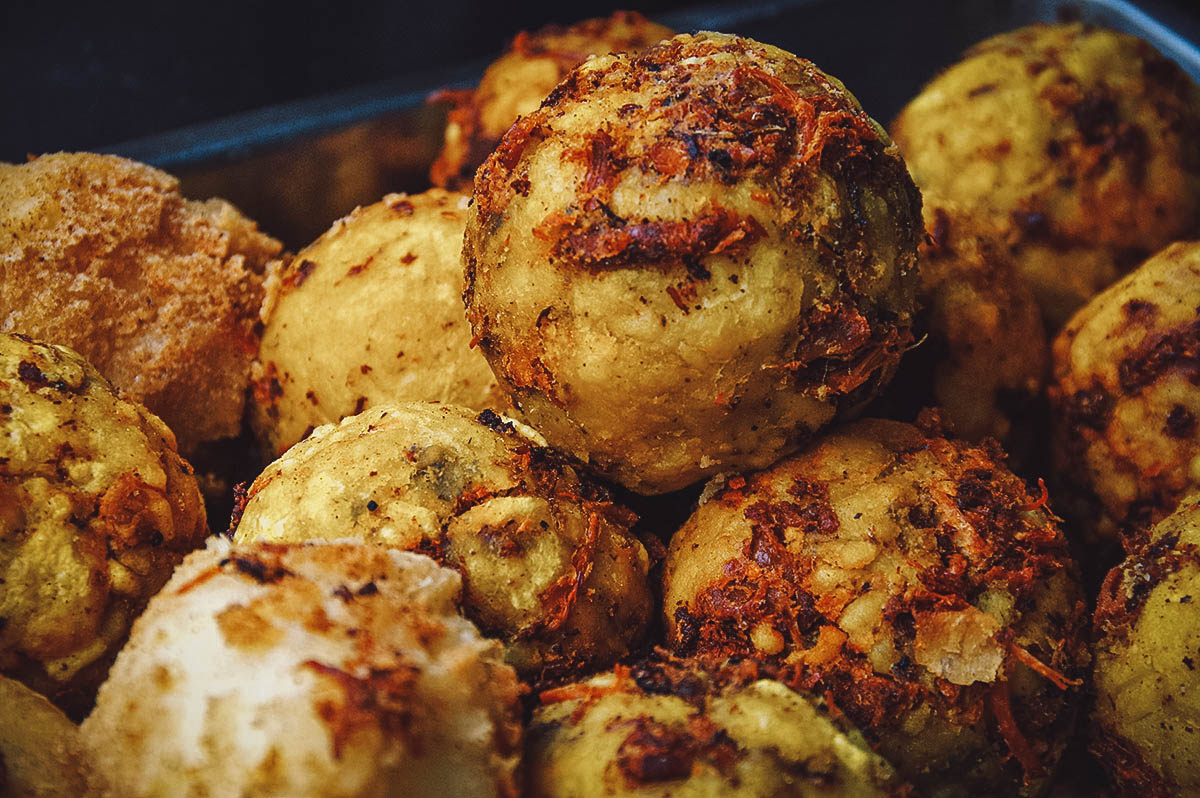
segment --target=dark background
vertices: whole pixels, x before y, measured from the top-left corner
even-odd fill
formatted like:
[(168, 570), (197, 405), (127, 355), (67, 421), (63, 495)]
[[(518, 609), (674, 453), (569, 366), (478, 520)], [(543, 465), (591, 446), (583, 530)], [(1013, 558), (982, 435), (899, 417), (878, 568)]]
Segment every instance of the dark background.
[[(566, 23), (631, 5), (656, 19), (691, 10), (690, 20), (721, 20), (721, 14), (746, 4), (711, 4), (648, 0), (633, 4), (587, 0), (573, 3), (436, 0), (418, 3), (371, 0), (333, 4), (290, 0), (211, 0), (195, 3), (61, 5), (7, 0), (0, 11), (0, 80), (4, 122), (0, 130), (0, 160), (22, 160), (27, 154), (67, 149), (110, 149), (123, 142), (250, 110), (412, 76), (432, 88), (450, 65), (483, 65), (516, 31), (552, 22)], [(764, 26), (750, 34), (795, 50), (845, 80), (871, 111), (882, 118), (892, 114), (905, 93), (962, 49), (962, 36), (980, 36), (1004, 26), (1014, 13), (1037, 3), (991, 0), (972, 2), (815, 1), (782, 5), (811, 7), (790, 15), (787, 30)], [(1192, 0), (1149, 0), (1138, 4), (1195, 40), (1200, 27), (1200, 4)], [(910, 40), (913, 25), (932, 34), (942, 45)], [(869, 64), (868, 86), (852, 83), (850, 74)]]

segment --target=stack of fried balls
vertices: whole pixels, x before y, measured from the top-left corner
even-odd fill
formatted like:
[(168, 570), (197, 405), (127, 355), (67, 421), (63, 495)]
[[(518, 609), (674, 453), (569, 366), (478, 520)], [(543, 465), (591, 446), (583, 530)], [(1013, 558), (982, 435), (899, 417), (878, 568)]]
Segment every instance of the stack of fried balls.
[(1200, 787), (1200, 240), (1200, 90), (1179, 68), (1137, 38), (1076, 24), (1036, 25), (982, 42), (924, 88), (886, 131), (837, 78), (774, 46), (723, 33), (677, 34), (631, 11), (613, 16), (519, 35), (473, 91), (453, 92), (432, 188), (359, 207), (294, 254), (223, 200), (187, 200), (171, 175), (115, 156), (56, 153), (0, 170), (0, 793), (22, 796), (507, 796), (1040, 796), (1051, 789), (1167, 797)]

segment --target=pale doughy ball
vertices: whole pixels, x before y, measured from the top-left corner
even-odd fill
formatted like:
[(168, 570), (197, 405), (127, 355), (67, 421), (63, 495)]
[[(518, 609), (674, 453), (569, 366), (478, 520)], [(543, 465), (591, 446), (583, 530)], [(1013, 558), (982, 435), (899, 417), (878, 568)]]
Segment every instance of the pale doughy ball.
[(320, 425), (334, 422), (378, 404), (408, 401), (443, 401), (479, 410), (499, 404), (495, 380), (483, 355), (470, 347), (471, 330), (463, 312), (461, 249), (468, 197), (435, 189), (416, 195), (393, 194), (334, 223), (331, 229), (293, 258), (269, 284), (264, 311), (265, 328), (257, 362), (252, 420), (257, 434), (272, 459)]
[(1092, 300), (1068, 323), (1053, 344), (1054, 372), (1049, 394), (1054, 407), (1054, 467), (1064, 501), (1061, 508), (1084, 538), (1114, 539), (1122, 534), (1135, 534), (1170, 513), (1184, 493), (1200, 485), (1200, 315), (1200, 242), (1172, 244)]
[(1200, 220), (1200, 91), (1181, 69), (1136, 37), (1077, 24), (1038, 24), (988, 39), (968, 51), (963, 59), (934, 79), (901, 113), (891, 129), (919, 187), (986, 214), (1005, 231), (1022, 277), (1029, 282), (1052, 329), (1059, 328), (1080, 305), (1146, 256), (1174, 240), (1196, 233)]
[(517, 676), (501, 659), (499, 648), (456, 612), (461, 579), (426, 557), (347, 541), (338, 543), (233, 545), (214, 538), (207, 549), (189, 556), (138, 622), (82, 728), (82, 738), (117, 795), (127, 798), (158, 796), (345, 798), (352, 796), (516, 796), (520, 735)]
[(0, 332), (21, 333), (76, 349), (117, 387), (145, 405), (172, 427), (183, 453), (191, 453), (201, 443), (239, 433), (256, 340), (255, 326), (262, 298), (261, 275), (267, 261), (281, 250), (281, 245), (223, 200), (191, 201), (181, 196), (176, 178), (145, 165), (114, 156), (58, 153), (18, 165), (0, 164)]
[(100, 798), (102, 783), (80, 741), (78, 727), (44, 697), (16, 681), (0, 675), (0, 793), (7, 798)]
[(425, 552), (464, 575), (464, 611), (486, 632), (504, 640), (508, 660), (526, 676), (609, 665), (642, 639), (653, 611), (647, 551), (628, 528), (636, 517), (610, 501), (603, 489), (587, 480), (531, 432), (487, 410), (480, 414), (453, 406), (415, 403), (374, 408), (334, 426), (323, 426), (268, 467), (250, 487), (234, 540), (300, 541), (305, 539), (354, 537), (384, 545)]
[(616, 11), (608, 17), (583, 20), (568, 27), (549, 25), (533, 32), (520, 32), (510, 43), (505, 53), (488, 67), (475, 90), (448, 93), (454, 104), (447, 116), (443, 148), (430, 170), (433, 184), (449, 188), (469, 188), (476, 170), (519, 116), (533, 111), (568, 72), (590, 56), (621, 52), (637, 52), (673, 35), (674, 31), (650, 21), (637, 12)]
[(889, 378), (910, 338), (916, 244), (921, 232), (919, 196), (889, 138), (841, 84), (802, 59), (773, 47), (731, 35), (705, 34), (672, 38), (636, 56), (594, 57), (572, 72), (537, 110), (516, 123), (478, 173), (465, 242), (468, 317), (493, 370), (529, 422), (553, 444), (640, 494), (667, 492), (731, 468), (764, 467), (795, 448), (836, 415), (856, 409)]
[(795, 692), (777, 680), (757, 677), (753, 666), (713, 674), (685, 662), (649, 662), (604, 673), (579, 683), (544, 691), (529, 726), (526, 762), (530, 798), (586, 798), (606, 796), (666, 797), (671, 796), (739, 796), (743, 798), (885, 796), (909, 794), (891, 766), (868, 748), (861, 735), (830, 717), (816, 698)]
[(0, 671), (20, 679), (74, 713), (84, 713), (133, 620), (187, 552), (202, 544), (206, 528), (200, 493), (190, 466), (178, 455), (170, 429), (141, 405), (125, 400), (87, 361), (66, 347), (38, 344), (23, 336), (0, 334), (0, 620)]
[(1086, 666), (1084, 600), (1064, 538), (1051, 515), (1007, 469), (995, 447), (967, 445), (902, 423), (870, 420), (853, 424), (767, 471), (729, 479), (672, 538), (665, 567), (664, 592), (668, 642), (679, 655), (712, 657), (753, 656), (780, 664), (781, 679), (824, 696), (862, 730), (874, 747), (926, 795), (1037, 795), (1046, 786), (1072, 730), (1081, 670)]

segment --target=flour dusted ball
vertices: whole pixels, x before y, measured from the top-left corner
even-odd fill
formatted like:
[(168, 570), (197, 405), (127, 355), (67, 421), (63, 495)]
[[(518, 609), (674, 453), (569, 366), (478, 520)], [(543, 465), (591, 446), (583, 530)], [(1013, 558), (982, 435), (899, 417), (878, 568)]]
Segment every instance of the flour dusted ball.
[(507, 659), (525, 675), (604, 666), (627, 654), (643, 636), (653, 611), (647, 550), (629, 530), (636, 516), (610, 501), (606, 492), (545, 446), (536, 434), (487, 410), (480, 414), (453, 406), (413, 403), (373, 408), (333, 426), (322, 427), (267, 468), (251, 487), (233, 538), (238, 541), (285, 541), (353, 537), (392, 547), (425, 552), (464, 575), (464, 610), (483, 630), (504, 640)]
[(120, 389), (148, 407), (171, 427), (184, 454), (192, 454), (201, 443), (239, 433), (257, 334), (255, 326), (262, 297), (261, 276), (267, 262), (282, 246), (224, 200), (193, 201), (182, 197), (176, 178), (145, 165), (119, 157), (86, 153), (59, 153), (41, 156), (21, 165), (0, 164), (0, 333), (20, 333), (77, 350)]
[(1038, 24), (988, 39), (968, 51), (963, 59), (934, 79), (901, 113), (891, 129), (919, 187), (986, 214), (1005, 231), (1022, 276), (1029, 281), (1051, 327), (1057, 330), (1080, 305), (1146, 256), (1174, 240), (1196, 234), (1200, 220), (1200, 91), (1181, 69), (1136, 37), (1077, 24)]
[(1037, 795), (1047, 785), (1073, 726), (1080, 674), (1087, 662), (1083, 595), (1063, 537), (1047, 508), (1004, 465), (995, 447), (967, 445), (903, 423), (869, 420), (853, 424), (767, 471), (729, 479), (672, 538), (665, 566), (664, 591), (668, 643), (678, 655), (724, 658), (750, 655), (781, 665), (781, 680), (824, 696), (865, 734), (870, 743), (925, 795)]
[(1146, 542), (1109, 573), (1100, 594), (1095, 619), (1095, 704), (1092, 717), (1092, 749), (1124, 795), (1194, 795), (1200, 793), (1200, 672), (1195, 671), (1200, 658), (1200, 494), (1193, 493), (1183, 500), (1176, 511), (1155, 525)]
[(1068, 324), (1053, 343), (1054, 373), (1049, 392), (1054, 408), (1054, 467), (1061, 485), (1062, 509), (1084, 537), (1112, 540), (1123, 534), (1134, 534), (1170, 513), (1184, 493), (1200, 485), (1200, 334), (1200, 242), (1172, 244), (1092, 300)]
[(500, 648), (456, 612), (461, 578), (424, 556), (345, 541), (337, 543), (232, 545), (214, 538), (207, 549), (189, 556), (138, 622), (82, 728), (83, 739), (116, 794), (130, 798), (185, 795), (338, 798), (353, 796), (516, 796), (520, 745), (519, 686), (515, 673), (502, 662)]
[(752, 664), (710, 672), (690, 662), (652, 661), (608, 671), (585, 681), (542, 692), (528, 729), (526, 764), (531, 798), (582, 798), (608, 796), (729, 796), (772, 798), (776, 796), (893, 796), (910, 794), (891, 766), (867, 747), (862, 736), (826, 713), (818, 699), (793, 691), (779, 681), (760, 677)]
[(78, 727), (44, 697), (17, 681), (0, 676), (0, 750), (0, 793), (9, 798), (98, 798), (101, 794), (102, 785), (81, 742)]
[(505, 53), (488, 67), (476, 89), (448, 94), (454, 105), (448, 113), (443, 148), (430, 170), (433, 184), (449, 188), (469, 188), (476, 170), (519, 116), (533, 111), (568, 72), (590, 56), (621, 52), (637, 52), (675, 34), (670, 29), (652, 22), (636, 12), (616, 11), (608, 17), (587, 19), (569, 26), (549, 25), (533, 32), (520, 32), (509, 44)]
[(133, 620), (187, 552), (201, 545), (207, 530), (199, 489), (191, 468), (177, 453), (174, 436), (162, 421), (138, 404), (125, 399), (82, 357), (66, 347), (36, 343), (26, 336), (0, 335), (0, 672), (23, 681), (74, 714), (85, 712)]
[(392, 194), (335, 222), (331, 229), (289, 261), (275, 280), (268, 281), (268, 299), (263, 310), (266, 324), (256, 366), (253, 425), (271, 459), (316, 428), (380, 403), (429, 400), (459, 404), (479, 410), (498, 403), (495, 380), (483, 355), (470, 347), (471, 331), (463, 310), (461, 249), (468, 197), (435, 189), (416, 195)]
[(513, 126), (478, 174), (464, 245), (467, 310), (476, 336), (496, 375), (530, 423), (555, 445), (640, 494), (668, 492), (728, 469), (764, 467), (795, 448), (838, 414), (860, 406), (889, 378), (911, 337), (916, 245), (921, 232), (919, 196), (888, 137), (839, 82), (788, 52), (739, 37), (710, 33), (672, 37), (637, 56), (615, 55), (591, 59), (569, 74), (540, 107)]

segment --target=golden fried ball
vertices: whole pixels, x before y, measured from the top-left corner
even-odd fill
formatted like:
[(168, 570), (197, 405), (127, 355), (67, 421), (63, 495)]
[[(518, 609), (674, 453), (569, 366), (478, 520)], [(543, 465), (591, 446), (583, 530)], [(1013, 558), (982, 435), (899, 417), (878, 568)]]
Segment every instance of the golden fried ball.
[(1054, 374), (1049, 393), (1054, 409), (1054, 464), (1067, 503), (1062, 506), (1084, 537), (1113, 538), (1153, 523), (1169, 514), (1185, 492), (1200, 485), (1200, 317), (1200, 242), (1172, 244), (1089, 302), (1060, 333), (1053, 345)]
[(0, 335), (0, 672), (17, 677), (73, 713), (85, 710), (133, 620), (187, 552), (200, 545), (207, 530), (200, 493), (190, 466), (178, 455), (171, 430), (142, 406), (124, 399), (87, 361), (66, 347), (38, 344), (23, 336)]
[(454, 105), (448, 113), (442, 151), (432, 166), (430, 177), (435, 185), (453, 189), (470, 187), (476, 169), (493, 150), (505, 132), (519, 116), (533, 111), (568, 72), (591, 56), (620, 52), (638, 52), (675, 34), (670, 29), (652, 22), (636, 12), (616, 11), (607, 18), (586, 19), (567, 27), (549, 25), (533, 32), (520, 32), (509, 44), (505, 53), (488, 67), (475, 90), (446, 93)]
[(528, 730), (526, 762), (530, 798), (587, 798), (591, 796), (735, 796), (748, 797), (889, 796), (907, 794), (893, 768), (868, 748), (860, 735), (828, 715), (816, 699), (799, 694), (777, 680), (758, 678), (752, 665), (713, 674), (686, 662), (652, 661), (600, 674), (586, 681), (543, 691)]
[(172, 428), (184, 454), (192, 452), (199, 443), (237, 434), (240, 429), (251, 363), (258, 340), (254, 329), (261, 300), (261, 271), (282, 246), (223, 200), (191, 201), (181, 196), (176, 178), (149, 166), (113, 156), (62, 153), (42, 156), (22, 165), (0, 164), (0, 332), (21, 333), (76, 349), (121, 390), (150, 409)]
[(765, 472), (729, 479), (672, 538), (665, 566), (664, 593), (668, 642), (679, 655), (708, 657), (755, 656), (780, 664), (784, 681), (824, 696), (866, 734), (873, 746), (926, 795), (1035, 795), (1045, 787), (1072, 729), (1078, 682), (1074, 678), (1086, 662), (1083, 595), (1063, 537), (1050, 513), (1004, 465), (995, 447), (967, 445), (903, 423), (869, 420), (853, 424)]
[(1049, 348), (1039, 309), (1028, 286), (1018, 277), (998, 229), (980, 214), (925, 195), (922, 211), (929, 237), (920, 250), (920, 303), (924, 309), (918, 317), (918, 331), (925, 334), (919, 345), (906, 355), (887, 394), (908, 405), (937, 405), (943, 418), (961, 438), (978, 441), (989, 435), (1008, 445), (1028, 436), (1027, 421), (1036, 398), (1040, 396), (1048, 372)]
[(1077, 24), (1038, 24), (988, 39), (968, 51), (963, 59), (933, 80), (901, 113), (891, 129), (919, 187), (986, 214), (1005, 231), (1021, 275), (1029, 282), (1052, 329), (1058, 329), (1081, 304), (1146, 256), (1174, 240), (1195, 233), (1200, 223), (1200, 89), (1174, 64), (1136, 37)]
[(7, 798), (96, 798), (102, 794), (102, 782), (95, 772), (79, 738), (79, 728), (44, 697), (17, 681), (0, 676), (0, 793)]
[(499, 403), (494, 377), (483, 355), (470, 348), (471, 331), (463, 312), (461, 251), (467, 200), (465, 196), (436, 189), (417, 195), (393, 194), (334, 223), (331, 229), (292, 259), (276, 280), (269, 280), (264, 314), (266, 326), (257, 361), (252, 422), (271, 459), (316, 428), (380, 403), (428, 400), (459, 404), (479, 410)]
[(190, 795), (310, 798), (369, 796), (515, 796), (521, 734), (516, 674), (502, 662), (500, 649), (457, 613), (460, 577), (423, 556), (345, 541), (338, 543), (233, 545), (214, 537), (207, 549), (189, 556), (136, 624), (81, 731), (99, 771), (124, 798)]
[(1148, 541), (1109, 573), (1100, 593), (1095, 619), (1095, 704), (1092, 716), (1092, 750), (1125, 795), (1200, 795), (1200, 674), (1195, 670), (1200, 660), (1200, 494), (1193, 493), (1182, 501), (1176, 511), (1157, 524), (1150, 533)]
[(464, 575), (464, 610), (484, 631), (505, 641), (507, 659), (525, 675), (612, 664), (642, 638), (654, 609), (648, 581), (649, 556), (629, 528), (634, 518), (529, 431), (489, 411), (478, 414), (461, 407), (412, 403), (379, 407), (318, 430), (265, 469), (251, 487), (233, 539), (281, 541), (352, 537), (394, 547), (425, 552)]
[(888, 137), (838, 81), (783, 50), (734, 36), (703, 34), (671, 38), (636, 57), (617, 55), (591, 59), (569, 75), (539, 109), (519, 120), (479, 172), (465, 239), (468, 317), (496, 376), (532, 425), (554, 444), (640, 494), (669, 492), (726, 469), (764, 467), (798, 446), (837, 414), (860, 406), (892, 373), (910, 334), (921, 201)]

